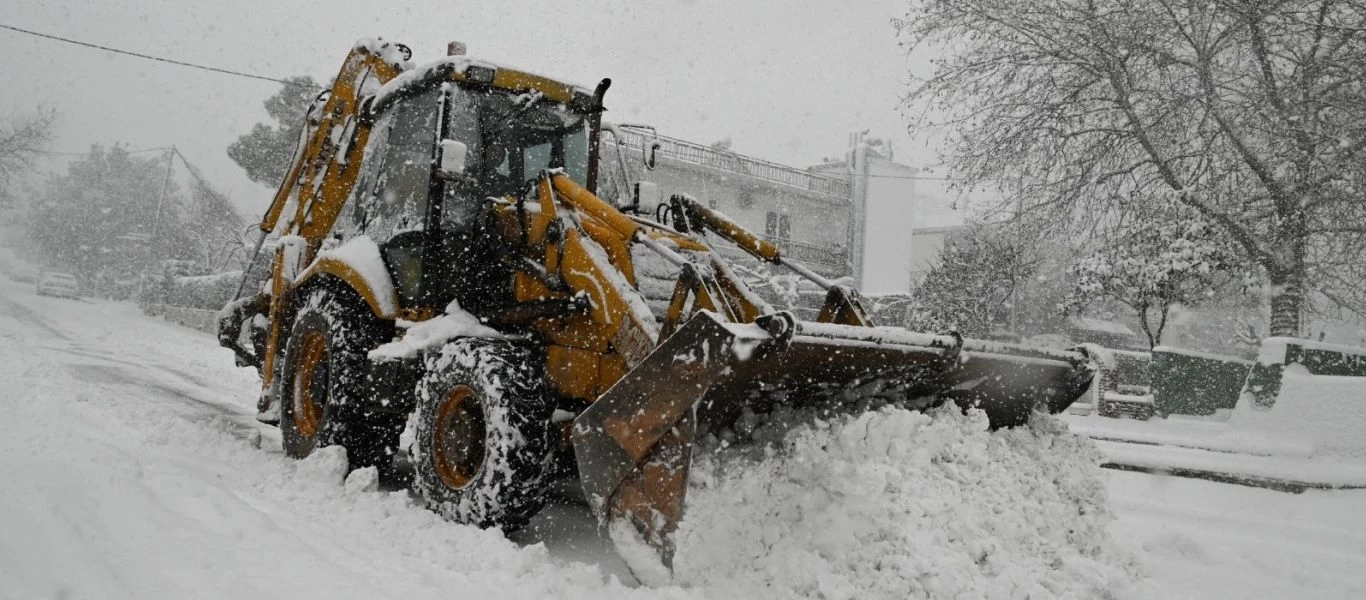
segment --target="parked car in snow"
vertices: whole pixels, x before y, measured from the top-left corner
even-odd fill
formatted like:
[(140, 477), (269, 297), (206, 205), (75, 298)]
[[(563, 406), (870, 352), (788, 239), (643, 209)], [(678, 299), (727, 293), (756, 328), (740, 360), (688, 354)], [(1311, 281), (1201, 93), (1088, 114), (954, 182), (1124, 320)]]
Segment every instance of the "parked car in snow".
[(56, 272), (50, 272), (43, 274), (36, 287), (38, 295), (63, 297), (75, 299), (79, 298), (77, 281), (74, 276), (66, 273)]
[(10, 273), (10, 277), (13, 281), (21, 283), (35, 283), (39, 278), (39, 271), (33, 267), (25, 265), (15, 265)]

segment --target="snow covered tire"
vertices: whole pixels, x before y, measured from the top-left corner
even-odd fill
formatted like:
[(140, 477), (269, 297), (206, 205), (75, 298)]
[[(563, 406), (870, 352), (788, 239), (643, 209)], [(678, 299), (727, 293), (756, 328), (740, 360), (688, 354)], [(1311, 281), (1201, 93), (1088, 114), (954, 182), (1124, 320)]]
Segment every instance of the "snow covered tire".
[(416, 488), (428, 507), (447, 519), (484, 528), (499, 527), (507, 531), (519, 529), (543, 506), (545, 497), (544, 476), (552, 448), (551, 405), (535, 352), (524, 344), (509, 340), (466, 338), (451, 342), (424, 358), (426, 372), (417, 389), (416, 438), (413, 445)]
[(368, 376), (367, 352), (393, 336), (385, 322), (374, 315), (358, 297), (322, 287), (305, 292), (294, 321), (281, 371), (280, 427), (284, 450), (291, 457), (304, 458), (319, 446), (342, 445), (347, 448), (351, 468), (375, 466), (387, 471), (403, 425), (402, 417), (369, 413), (361, 409), (372, 392)]

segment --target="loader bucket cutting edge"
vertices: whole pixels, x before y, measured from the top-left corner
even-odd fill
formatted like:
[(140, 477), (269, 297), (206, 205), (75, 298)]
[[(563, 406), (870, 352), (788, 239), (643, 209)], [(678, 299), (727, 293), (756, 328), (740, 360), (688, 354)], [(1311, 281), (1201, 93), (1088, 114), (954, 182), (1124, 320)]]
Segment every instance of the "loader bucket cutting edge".
[[(573, 421), (572, 440), (584, 493), (599, 521), (611, 531), (620, 551), (625, 543), (643, 542), (655, 551), (655, 565), (631, 565), (634, 573), (672, 565), (673, 534), (682, 517), (694, 440), (701, 433), (730, 429), (746, 411), (762, 414), (778, 405), (835, 412), (866, 409), (880, 402), (899, 402), (918, 410), (948, 399), (985, 409), (994, 427), (1021, 424), (1036, 407), (1055, 413), (1066, 409), (1088, 387), (1093, 369), (1084, 354), (1046, 351), (889, 329), (801, 322), (783, 314), (759, 319), (763, 325), (726, 323), (705, 310), (693, 317)], [(639, 540), (618, 540), (621, 530), (639, 532)], [(629, 564), (644, 558), (634, 551), (620, 553)]]

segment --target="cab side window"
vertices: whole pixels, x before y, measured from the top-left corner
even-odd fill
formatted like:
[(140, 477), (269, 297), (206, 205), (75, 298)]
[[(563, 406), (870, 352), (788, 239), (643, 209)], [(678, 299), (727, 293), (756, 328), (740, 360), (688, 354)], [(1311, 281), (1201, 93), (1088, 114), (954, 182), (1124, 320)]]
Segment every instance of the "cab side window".
[(440, 89), (432, 89), (400, 104), (378, 120), (372, 130), (370, 143), (357, 187), (361, 196), (356, 216), (360, 229), (380, 244), (400, 233), (420, 229), (426, 210), (440, 114)]

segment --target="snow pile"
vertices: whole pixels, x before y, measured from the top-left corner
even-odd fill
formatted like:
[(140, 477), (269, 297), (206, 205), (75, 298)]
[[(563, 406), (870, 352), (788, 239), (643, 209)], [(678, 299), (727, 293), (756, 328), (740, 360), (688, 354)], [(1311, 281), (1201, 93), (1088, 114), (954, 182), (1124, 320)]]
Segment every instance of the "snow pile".
[(347, 452), (343, 446), (329, 446), (318, 449), (297, 464), (296, 476), (299, 480), (325, 486), (333, 487), (342, 485), (347, 476), (347, 471), (349, 466)]
[(416, 356), (423, 351), (437, 348), (451, 340), (464, 337), (495, 338), (506, 338), (507, 336), (481, 322), (478, 317), (462, 309), (456, 301), (452, 301), (444, 310), (444, 314), (428, 320), (416, 323), (399, 319), (398, 326), (405, 329), (403, 336), (395, 341), (384, 344), (371, 351), (369, 357), (376, 360), (387, 359), (396, 359)]
[(967, 416), (952, 408), (923, 413), (891, 408), (825, 423), (821, 421), (789, 431), (781, 447), (756, 460), (735, 451), (697, 453), (687, 516), (680, 527), (675, 581), (735, 597), (912, 598), (1094, 598), (1134, 581), (1144, 571), (1134, 558), (1111, 541), (1105, 529), (1112, 518), (1098, 466), (1102, 459), (1090, 441), (1068, 433), (1063, 421), (1038, 416), (1029, 427), (989, 434), (985, 415), (977, 411)]
[(1366, 459), (1366, 437), (1361, 433), (1366, 424), (1366, 390), (1361, 377), (1312, 375), (1301, 365), (1293, 364), (1286, 367), (1282, 377), (1281, 389), (1271, 410), (1258, 409), (1249, 402), (1241, 402), (1229, 422), (1230, 433), (1254, 434), (1265, 439), (1311, 446), (1313, 458)]

